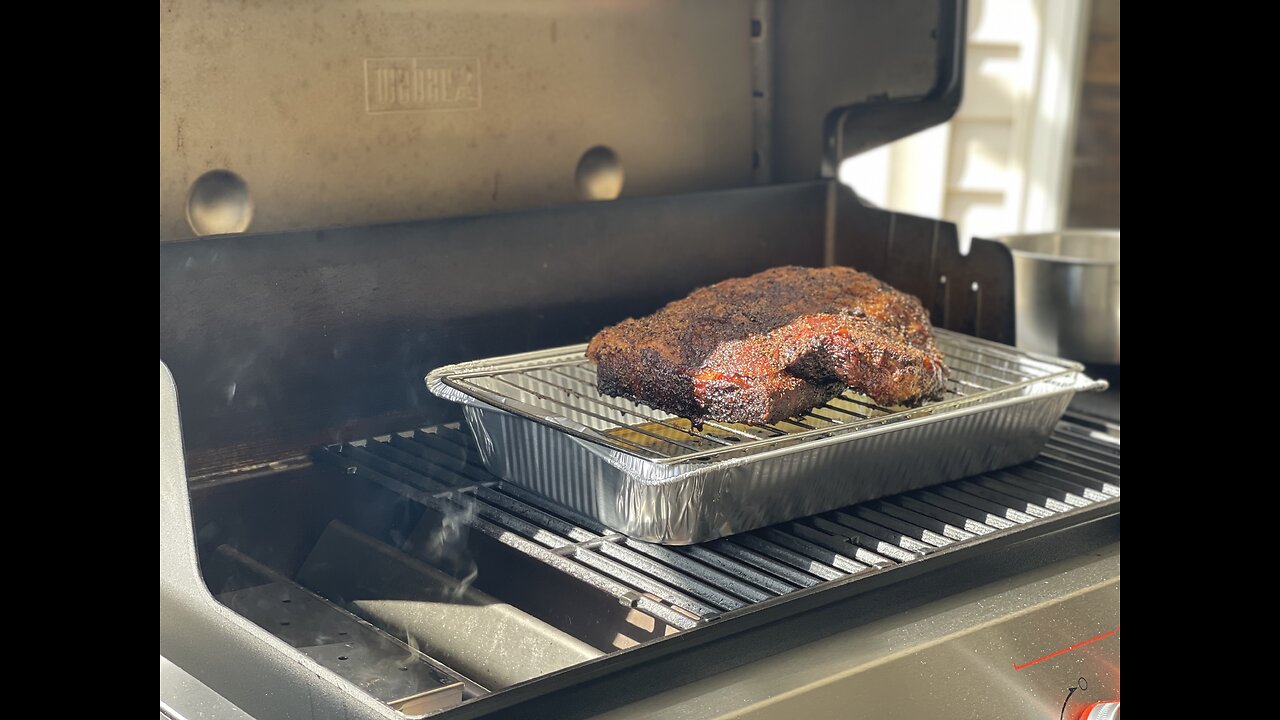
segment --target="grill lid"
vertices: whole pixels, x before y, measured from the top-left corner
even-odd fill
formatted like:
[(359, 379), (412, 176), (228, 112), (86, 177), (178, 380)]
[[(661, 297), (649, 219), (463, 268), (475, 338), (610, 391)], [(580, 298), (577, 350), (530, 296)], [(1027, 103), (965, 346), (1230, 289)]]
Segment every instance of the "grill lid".
[(946, 121), (960, 104), (965, 4), (956, 0), (898, 0), (892, 3), (843, 0), (607, 3), (564, 0), (488, 3), (454, 0), (363, 2), (357, 10), (344, 0), (223, 5), (213, 11), (195, 0), (173, 0), (160, 11), (160, 240), (226, 232), (272, 232), (322, 226), (366, 224), (555, 205), (590, 198), (654, 196), (833, 178), (839, 159)]

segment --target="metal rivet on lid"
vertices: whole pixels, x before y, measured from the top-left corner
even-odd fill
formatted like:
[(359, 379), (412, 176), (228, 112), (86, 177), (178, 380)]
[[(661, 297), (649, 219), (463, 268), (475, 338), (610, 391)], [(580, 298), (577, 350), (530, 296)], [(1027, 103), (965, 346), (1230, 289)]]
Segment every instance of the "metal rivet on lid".
[(200, 236), (243, 232), (247, 230), (252, 220), (253, 206), (247, 183), (236, 173), (222, 168), (204, 173), (191, 185), (187, 205), (187, 219), (192, 230)]

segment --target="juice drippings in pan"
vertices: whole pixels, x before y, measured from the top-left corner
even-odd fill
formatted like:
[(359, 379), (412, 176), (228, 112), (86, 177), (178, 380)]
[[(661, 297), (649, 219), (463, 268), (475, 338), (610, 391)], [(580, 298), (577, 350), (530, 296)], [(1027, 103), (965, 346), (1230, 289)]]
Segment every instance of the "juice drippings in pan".
[(761, 438), (778, 437), (802, 431), (829, 427), (835, 428), (841, 425), (881, 416), (906, 409), (902, 406), (890, 407), (878, 406), (869, 397), (849, 391), (804, 415), (767, 425), (710, 422), (694, 423), (684, 418), (673, 418), (657, 422), (638, 423), (606, 431), (606, 434), (628, 443), (659, 450), (670, 441), (678, 444), (695, 446), (699, 449), (714, 449), (729, 444)]

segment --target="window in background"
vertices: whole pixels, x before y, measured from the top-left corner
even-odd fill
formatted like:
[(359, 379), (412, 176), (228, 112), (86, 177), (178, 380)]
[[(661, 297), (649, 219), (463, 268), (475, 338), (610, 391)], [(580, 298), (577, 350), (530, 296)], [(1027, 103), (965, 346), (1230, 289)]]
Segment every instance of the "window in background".
[(1093, 0), (1080, 98), (1067, 217), (1067, 226), (1083, 228), (1120, 228), (1120, 0)]
[[(1064, 224), (1075, 139), (1075, 118), (1090, 9), (1088, 0), (975, 0), (970, 3), (964, 98), (960, 108), (951, 122), (844, 162), (839, 178), (875, 205), (918, 215), (941, 217), (958, 223), (963, 244), (971, 237), (1057, 229)], [(1118, 140), (1118, 0), (1096, 0), (1116, 3), (1116, 136)]]

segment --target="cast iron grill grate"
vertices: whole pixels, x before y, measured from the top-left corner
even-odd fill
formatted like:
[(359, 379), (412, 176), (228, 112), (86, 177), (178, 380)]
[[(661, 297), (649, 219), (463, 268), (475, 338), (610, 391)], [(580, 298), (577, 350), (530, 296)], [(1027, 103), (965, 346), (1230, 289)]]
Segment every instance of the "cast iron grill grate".
[(621, 602), (679, 629), (687, 629), (731, 612), (786, 594), (855, 575), (883, 571), (926, 560), (933, 552), (982, 541), (986, 535), (1024, 529), (1105, 503), (1118, 502), (1120, 494), (1120, 445), (1117, 428), (1098, 428), (1070, 418), (1059, 423), (1041, 454), (1029, 463), (682, 548), (658, 545), (625, 537), (537, 495), (500, 481), (486, 471), (470, 436), (454, 427), (441, 426), (320, 449), (316, 459), (369, 479), (446, 515), (465, 517), (471, 528), (617, 598)]

